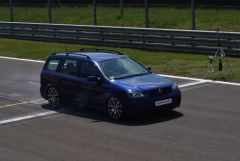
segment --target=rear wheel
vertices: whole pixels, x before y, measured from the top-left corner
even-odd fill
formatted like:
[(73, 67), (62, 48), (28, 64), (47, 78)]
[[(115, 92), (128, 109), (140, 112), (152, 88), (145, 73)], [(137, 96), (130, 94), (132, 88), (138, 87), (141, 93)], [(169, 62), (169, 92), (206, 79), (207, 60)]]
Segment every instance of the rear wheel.
[(123, 106), (121, 102), (118, 98), (114, 97), (113, 97), (109, 98), (109, 99), (107, 103), (107, 111), (110, 118), (114, 120), (119, 120), (123, 118), (124, 114), (124, 110)]
[(49, 103), (50, 107), (55, 108), (57, 108), (59, 106), (60, 102), (60, 98), (59, 93), (57, 89), (53, 87), (50, 87), (47, 92), (47, 99)]

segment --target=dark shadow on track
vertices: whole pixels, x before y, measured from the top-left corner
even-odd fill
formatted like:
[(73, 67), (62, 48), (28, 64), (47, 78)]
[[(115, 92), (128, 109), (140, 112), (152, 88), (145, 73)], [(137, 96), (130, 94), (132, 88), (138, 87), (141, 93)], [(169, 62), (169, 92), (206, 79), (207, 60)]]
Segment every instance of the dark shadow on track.
[(58, 109), (54, 109), (48, 106), (48, 104), (44, 104), (46, 105), (42, 105), (42, 108), (60, 113), (62, 113), (70, 115), (77, 117), (81, 117), (89, 119), (91, 119), (93, 123), (104, 122), (114, 123), (116, 124), (128, 126), (140, 126), (154, 124), (169, 121), (180, 118), (181, 117), (185, 115), (181, 113), (173, 110), (167, 111), (159, 111), (144, 113), (138, 115), (125, 117), (123, 120), (118, 121), (114, 121), (109, 118), (103, 110), (93, 108), (83, 107), (78, 107), (71, 105), (63, 105), (59, 108)]

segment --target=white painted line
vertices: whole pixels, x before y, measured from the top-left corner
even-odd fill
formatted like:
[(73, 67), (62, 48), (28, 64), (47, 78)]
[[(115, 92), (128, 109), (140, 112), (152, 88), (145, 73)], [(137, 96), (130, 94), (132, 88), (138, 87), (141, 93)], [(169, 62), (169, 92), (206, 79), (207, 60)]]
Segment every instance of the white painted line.
[(30, 82), (32, 81), (28, 82), (29, 84), (38, 85), (39, 87), (40, 83), (34, 82)]
[(37, 104), (39, 102), (44, 101), (44, 99), (37, 99), (39, 100), (27, 101), (22, 101), (18, 103), (11, 104), (0, 106), (0, 109), (8, 107), (11, 107), (19, 105), (28, 104)]
[(47, 104), (49, 103), (47, 102), (49, 101), (45, 100), (44, 101), (32, 102), (32, 104), (40, 105)]
[(0, 125), (11, 123), (21, 121), (35, 118), (39, 117), (46, 116), (57, 113), (58, 112), (53, 111), (49, 111), (49, 112), (36, 113), (36, 114), (27, 115), (19, 117), (17, 117), (5, 120), (0, 121)]
[(46, 61), (36, 60), (28, 59), (16, 58), (10, 57), (0, 56), (1, 59), (16, 60), (20, 61), (33, 62), (39, 63), (43, 63)]
[(0, 109), (8, 107), (11, 107), (19, 105), (27, 104), (29, 102), (19, 102), (21, 103), (8, 104), (9, 105), (0, 106)]
[(0, 98), (11, 100), (21, 102), (25, 102), (22, 100), (13, 98), (5, 96), (1, 96), (0, 94)]
[(22, 96), (22, 94), (16, 93), (11, 93), (13, 94), (8, 94), (9, 97), (14, 98)]
[(236, 86), (240, 86), (240, 83), (225, 82), (223, 81), (217, 81), (206, 79), (191, 78), (189, 77), (176, 76), (170, 75), (158, 74), (161, 76), (169, 78), (183, 79), (187, 80), (198, 81), (204, 81), (213, 83), (218, 84), (229, 85)]
[(43, 101), (45, 101), (45, 99), (39, 99), (37, 100), (29, 101), (29, 103), (35, 103)]
[(210, 81), (196, 81), (198, 82), (193, 82), (185, 84), (183, 84), (179, 85), (179, 88), (183, 88), (197, 85), (209, 82)]
[(31, 101), (28, 103), (34, 104), (38, 104), (42, 105), (43, 104), (47, 104), (49, 102), (47, 100), (43, 99), (38, 99), (40, 100)]
[(203, 84), (199, 84), (194, 86), (183, 88), (181, 88), (181, 92), (189, 91), (192, 90), (199, 89), (207, 87), (214, 85), (213, 83), (201, 83)]
[[(206, 79), (193, 78), (189, 77), (177, 76), (170, 75), (158, 74), (164, 77), (172, 78), (181, 79), (189, 80), (198, 81), (203, 81)], [(45, 61), (36, 60), (28, 59), (16, 58), (10, 57), (0, 56), (0, 59), (4, 59), (15, 60), (22, 61), (33, 62), (40, 63), (44, 63)], [(235, 83), (220, 81), (206, 80), (212, 83), (218, 84), (231, 85), (236, 86), (240, 86), (240, 83)]]
[(193, 78), (187, 77), (177, 76), (169, 75), (159, 74), (160, 76), (165, 77), (171, 78), (182, 79), (187, 80), (198, 81), (202, 81), (205, 79)]

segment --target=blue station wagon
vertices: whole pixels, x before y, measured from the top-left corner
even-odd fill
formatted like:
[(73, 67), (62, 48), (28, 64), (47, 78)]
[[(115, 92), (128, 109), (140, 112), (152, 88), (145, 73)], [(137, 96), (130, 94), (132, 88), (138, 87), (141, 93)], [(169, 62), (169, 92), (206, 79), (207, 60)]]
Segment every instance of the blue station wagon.
[(119, 52), (99, 49), (81, 49), (81, 50), (73, 52), (56, 53), (49, 56), (45, 64), (41, 73), (41, 85), (40, 90), (42, 97), (48, 100), (50, 106), (54, 108), (59, 106), (62, 102), (75, 103), (88, 107), (93, 106), (103, 108), (113, 120), (119, 120), (128, 114), (135, 114), (140, 112), (149, 111), (160, 110), (162, 109), (171, 110), (180, 106), (181, 100), (181, 93), (176, 83), (151, 72), (151, 69), (145, 67), (127, 56)]

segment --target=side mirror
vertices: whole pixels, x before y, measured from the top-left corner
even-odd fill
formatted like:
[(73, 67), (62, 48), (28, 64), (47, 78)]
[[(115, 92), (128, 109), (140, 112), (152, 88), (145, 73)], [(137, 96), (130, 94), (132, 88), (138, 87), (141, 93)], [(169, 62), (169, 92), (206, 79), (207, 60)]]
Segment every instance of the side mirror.
[(96, 76), (89, 76), (88, 79), (88, 81), (93, 82), (97, 82), (99, 84), (101, 82), (101, 78)]
[(146, 69), (150, 72), (152, 72), (152, 68), (150, 67), (146, 67)]

